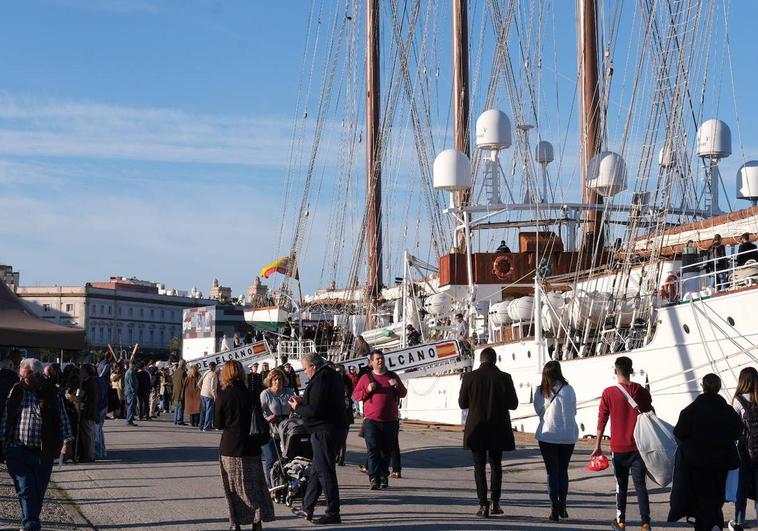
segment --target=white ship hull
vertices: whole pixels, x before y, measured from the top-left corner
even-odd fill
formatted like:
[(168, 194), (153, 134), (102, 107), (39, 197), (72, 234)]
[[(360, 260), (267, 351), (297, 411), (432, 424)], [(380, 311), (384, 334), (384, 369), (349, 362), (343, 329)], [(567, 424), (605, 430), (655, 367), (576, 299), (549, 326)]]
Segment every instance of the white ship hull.
[[(649, 387), (657, 414), (666, 421), (675, 423), (681, 410), (700, 393), (699, 383), (703, 375), (712, 372), (719, 374), (723, 383), (723, 395), (731, 398), (740, 370), (747, 365), (757, 365), (755, 347), (758, 343), (758, 289), (752, 288), (718, 294), (712, 297), (662, 308), (658, 311), (658, 323), (651, 341), (643, 347), (629, 351), (562, 361), (563, 374), (576, 390), (578, 410), (577, 420), (581, 435), (595, 434), (598, 402), (604, 388), (614, 384), (613, 361), (619, 355), (629, 356), (633, 361), (635, 372), (633, 380)], [(548, 358), (539, 359), (537, 344), (530, 340), (491, 345), (497, 352), (498, 366), (512, 376), (519, 399), (519, 407), (512, 415), (513, 427), (519, 431), (533, 432), (539, 423), (533, 408), (533, 397), (539, 386), (542, 366)], [(408, 379), (409, 394), (403, 405), (404, 418), (433, 422), (457, 424), (463, 422), (464, 416), (457, 406), (461, 375), (447, 375), (438, 377), (428, 376)], [(477, 347), (477, 354), (486, 344)]]

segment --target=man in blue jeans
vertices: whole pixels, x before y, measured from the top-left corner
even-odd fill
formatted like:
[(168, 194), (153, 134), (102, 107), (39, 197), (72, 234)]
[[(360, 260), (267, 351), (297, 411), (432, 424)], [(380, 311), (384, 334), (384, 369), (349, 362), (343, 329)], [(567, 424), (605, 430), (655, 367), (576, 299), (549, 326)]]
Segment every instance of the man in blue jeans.
[(218, 382), (218, 378), (215, 370), (217, 365), (214, 361), (209, 364), (209, 370), (204, 373), (199, 384), (201, 391), (200, 431), (207, 432), (213, 431), (214, 406)]
[(20, 505), (23, 530), (36, 531), (41, 529), (39, 517), (55, 459), (61, 454), (69, 454), (73, 436), (63, 400), (53, 384), (42, 379), (43, 367), (38, 359), (28, 358), (21, 362), (19, 373), (21, 380), (13, 386), (7, 400), (0, 428), (0, 437), (4, 446), (8, 472), (13, 481)]
[(133, 360), (129, 362), (129, 367), (124, 376), (124, 391), (126, 406), (126, 424), (130, 426), (136, 426), (134, 420), (137, 410), (137, 400), (139, 385), (137, 375), (137, 366), (136, 361)]

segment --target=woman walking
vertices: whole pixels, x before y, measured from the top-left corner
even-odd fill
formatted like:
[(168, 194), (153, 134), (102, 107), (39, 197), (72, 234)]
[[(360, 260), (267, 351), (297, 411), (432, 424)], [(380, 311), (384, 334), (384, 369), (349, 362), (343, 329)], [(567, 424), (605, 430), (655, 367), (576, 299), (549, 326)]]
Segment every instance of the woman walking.
[[(277, 368), (270, 371), (264, 383), (266, 387), (260, 394), (260, 400), (263, 416), (272, 426), (272, 433), (275, 427), (282, 420), (288, 418), (291, 412), (291, 407), (288, 402), (292, 394), (285, 389), (285, 380), (286, 376), (281, 369)], [(273, 439), (262, 447), (264, 465), (265, 479), (270, 489), (272, 486), (270, 473), (277, 458), (275, 443)]]
[(569, 482), (568, 467), (579, 432), (576, 420), (576, 398), (575, 391), (562, 375), (561, 367), (559, 361), (548, 361), (543, 368), (541, 387), (534, 397), (534, 408), (540, 419), (536, 434), (548, 477), (548, 492), (551, 503), (550, 520), (557, 521), (561, 518), (568, 518), (566, 503)]
[(729, 522), (729, 530), (742, 531), (746, 522), (747, 499), (756, 499), (755, 508), (758, 513), (758, 497), (756, 492), (758, 485), (758, 466), (752, 461), (748, 447), (748, 442), (751, 436), (747, 412), (758, 405), (758, 371), (753, 367), (746, 367), (741, 370), (732, 403), (733, 408), (737, 411), (745, 425), (743, 437), (739, 441), (738, 447), (740, 464), (738, 477), (739, 477), (735, 503), (735, 519)]
[(200, 378), (197, 366), (193, 365), (190, 368), (184, 382), (184, 392), (185, 414), (189, 416), (191, 426), (195, 427), (199, 427), (200, 415), (200, 391), (198, 384)]
[(250, 435), (251, 419), (253, 412), (253, 401), (245, 385), (245, 374), (242, 365), (237, 361), (228, 361), (223, 366), (220, 377), (220, 388), (215, 405), (214, 418), (214, 427), (223, 431), (219, 448), (221, 476), (230, 514), (231, 530), (240, 530), (242, 525), (252, 524), (253, 531), (262, 529), (262, 522), (274, 521), (274, 508), (268, 492), (261, 463), (261, 448)]

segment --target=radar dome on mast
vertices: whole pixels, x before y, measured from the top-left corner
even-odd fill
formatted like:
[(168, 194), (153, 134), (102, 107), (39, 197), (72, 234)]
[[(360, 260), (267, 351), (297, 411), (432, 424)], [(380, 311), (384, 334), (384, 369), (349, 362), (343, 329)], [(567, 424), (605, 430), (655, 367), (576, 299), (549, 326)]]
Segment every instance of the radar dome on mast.
[(625, 190), (627, 186), (626, 168), (624, 160), (619, 154), (609, 151), (605, 151), (600, 153), (591, 159), (589, 164), (587, 185), (589, 189), (593, 190), (603, 197), (611, 197)]
[(547, 164), (551, 163), (554, 159), (554, 152), (553, 145), (548, 141), (543, 140), (537, 144), (535, 153), (536, 161), (540, 164)]
[(697, 152), (698, 156), (713, 159), (721, 159), (730, 156), (732, 152), (731, 145), (731, 133), (727, 124), (721, 120), (715, 119), (710, 119), (703, 123), (698, 130), (697, 135)]
[(471, 187), (472, 175), (472, 170), (470, 161), (466, 154), (460, 151), (453, 149), (449, 149), (441, 152), (435, 159), (433, 165), (433, 185), (435, 189), (450, 191), (450, 192), (457, 191), (466, 190)]
[(511, 123), (507, 115), (501, 111), (496, 109), (490, 109), (483, 112), (476, 121), (476, 144), (478, 148), (496, 150), (509, 148), (512, 144), (512, 140)]
[(740, 167), (737, 173), (737, 199), (743, 199), (755, 201), (758, 200), (758, 161), (753, 160), (747, 162)]

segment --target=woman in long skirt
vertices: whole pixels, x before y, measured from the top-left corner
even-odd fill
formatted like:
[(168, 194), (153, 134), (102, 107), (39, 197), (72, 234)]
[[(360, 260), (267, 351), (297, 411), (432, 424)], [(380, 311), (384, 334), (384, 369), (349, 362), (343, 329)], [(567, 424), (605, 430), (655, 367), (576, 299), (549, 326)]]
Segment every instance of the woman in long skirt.
[(249, 436), (253, 407), (252, 398), (245, 385), (243, 366), (237, 360), (224, 363), (220, 376), (220, 390), (216, 399), (214, 422), (215, 428), (223, 430), (219, 450), (222, 481), (230, 515), (230, 530), (240, 530), (242, 525), (252, 525), (253, 531), (262, 529), (262, 522), (274, 521), (274, 509), (268, 490), (261, 461), (261, 447)]

